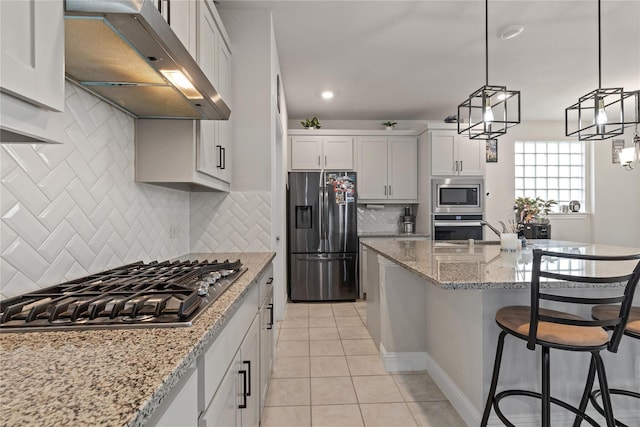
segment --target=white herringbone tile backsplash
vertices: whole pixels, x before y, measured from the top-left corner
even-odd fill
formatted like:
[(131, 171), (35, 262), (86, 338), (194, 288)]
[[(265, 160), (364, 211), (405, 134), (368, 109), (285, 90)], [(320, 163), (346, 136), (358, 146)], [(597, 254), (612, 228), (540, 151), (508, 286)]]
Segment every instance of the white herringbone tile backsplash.
[(358, 205), (357, 211), (358, 231), (361, 232), (378, 232), (385, 233), (390, 232), (394, 233), (398, 232), (398, 223), (400, 214), (404, 211), (404, 205), (386, 205), (381, 209), (374, 209), (366, 208), (365, 205)]
[(232, 192), (230, 193), (191, 193), (191, 213), (190, 217), (191, 233), (191, 252), (228, 251), (266, 251), (271, 250), (271, 192)]
[[(134, 119), (74, 85), (67, 83), (65, 115), (66, 139), (63, 144), (3, 144), (0, 148), (1, 174), (0, 213), (2, 220), (1, 225), (0, 298), (6, 298), (71, 279), (138, 260), (163, 260), (189, 252), (189, 193), (134, 182)], [(181, 231), (181, 238), (169, 239), (169, 226), (178, 226)]]

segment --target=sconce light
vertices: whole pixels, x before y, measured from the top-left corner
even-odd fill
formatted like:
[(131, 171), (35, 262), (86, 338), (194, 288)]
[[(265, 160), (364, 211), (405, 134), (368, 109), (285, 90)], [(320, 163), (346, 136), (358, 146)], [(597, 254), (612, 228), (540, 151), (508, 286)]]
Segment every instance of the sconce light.
[(638, 133), (638, 126), (636, 123), (635, 134), (633, 141), (633, 146), (622, 149), (619, 154), (620, 163), (624, 168), (624, 169), (629, 171), (633, 170), (635, 166), (640, 165), (640, 136)]

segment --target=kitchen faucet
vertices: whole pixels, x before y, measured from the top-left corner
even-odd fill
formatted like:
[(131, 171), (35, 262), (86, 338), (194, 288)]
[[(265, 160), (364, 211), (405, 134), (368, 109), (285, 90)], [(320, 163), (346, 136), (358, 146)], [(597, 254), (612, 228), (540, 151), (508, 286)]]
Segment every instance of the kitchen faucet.
[(501, 233), (494, 227), (486, 221), (485, 220), (481, 220), (480, 223), (481, 225), (486, 226), (489, 228), (499, 237), (501, 236)]

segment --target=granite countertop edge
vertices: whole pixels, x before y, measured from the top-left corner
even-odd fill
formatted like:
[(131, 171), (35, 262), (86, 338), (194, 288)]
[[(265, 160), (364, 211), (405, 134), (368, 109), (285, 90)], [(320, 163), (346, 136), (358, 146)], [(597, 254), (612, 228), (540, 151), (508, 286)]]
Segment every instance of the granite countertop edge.
[[(471, 280), (467, 281), (462, 280), (458, 281), (441, 281), (434, 277), (409, 264), (404, 260), (397, 258), (391, 254), (375, 246), (375, 241), (368, 243), (363, 239), (362, 244), (391, 262), (416, 275), (428, 283), (444, 290), (523, 290), (530, 289), (530, 282), (518, 282), (499, 280), (489, 282), (475, 281)], [(609, 288), (621, 288), (625, 286), (627, 282), (608, 283), (607, 285), (582, 282), (556, 282), (553, 281), (541, 283), (541, 289), (565, 289), (576, 288), (587, 289), (592, 288), (596, 289)], [(492, 246), (496, 243), (494, 242), (477, 245), (484, 246), (488, 245)], [(633, 248), (625, 248), (632, 252)]]

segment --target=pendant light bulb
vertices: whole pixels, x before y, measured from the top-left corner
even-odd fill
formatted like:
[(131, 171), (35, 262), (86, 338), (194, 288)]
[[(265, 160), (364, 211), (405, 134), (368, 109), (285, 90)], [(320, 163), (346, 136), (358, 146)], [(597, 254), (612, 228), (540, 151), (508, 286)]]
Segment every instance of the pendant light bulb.
[(484, 122), (489, 123), (494, 121), (494, 115), (491, 106), (489, 97), (485, 98), (485, 105), (483, 118)]
[(608, 120), (605, 109), (604, 102), (603, 98), (601, 97), (599, 98), (598, 99), (598, 104), (595, 122), (596, 122), (597, 125), (603, 125), (607, 124)]

